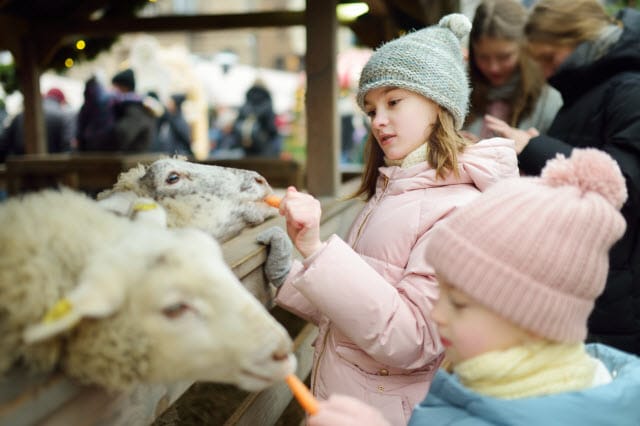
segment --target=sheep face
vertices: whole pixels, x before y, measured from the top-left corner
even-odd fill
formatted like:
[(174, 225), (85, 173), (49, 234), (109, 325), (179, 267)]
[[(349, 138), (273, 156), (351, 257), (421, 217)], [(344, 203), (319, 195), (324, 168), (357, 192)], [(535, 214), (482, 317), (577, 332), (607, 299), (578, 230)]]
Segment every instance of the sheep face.
[(242, 285), (224, 261), (219, 245), (209, 236), (195, 229), (165, 230), (150, 226), (140, 226), (133, 229), (129, 238), (96, 254), (81, 277), (81, 284), (67, 297), (77, 318), (58, 328), (57, 323), (65, 321), (64, 316), (55, 321), (31, 328), (31, 340), (45, 339), (77, 323), (69, 341), (64, 367), (69, 374), (81, 380), (96, 383), (111, 389), (126, 388), (136, 383), (171, 383), (185, 380), (227, 382), (248, 390), (259, 390), (280, 380), (295, 369), (295, 359), (292, 353), (292, 343), (286, 331)]
[(273, 193), (265, 178), (253, 171), (209, 165), (198, 164), (175, 158), (164, 158), (156, 161), (147, 167), (141, 166), (122, 174), (112, 189), (101, 194), (97, 197), (102, 200), (112, 197), (131, 197), (131, 192), (139, 197), (148, 197), (154, 199), (166, 210), (168, 227), (194, 226), (205, 231), (222, 243), (239, 233), (247, 226), (255, 226), (276, 215), (278, 211), (264, 202), (265, 197)]

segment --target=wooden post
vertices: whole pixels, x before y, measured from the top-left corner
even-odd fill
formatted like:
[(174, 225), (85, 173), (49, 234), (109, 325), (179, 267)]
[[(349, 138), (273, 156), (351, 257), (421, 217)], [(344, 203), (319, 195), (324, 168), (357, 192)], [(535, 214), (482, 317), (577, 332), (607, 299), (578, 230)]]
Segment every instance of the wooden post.
[(47, 153), (46, 134), (44, 124), (44, 117), (40, 89), (40, 69), (36, 47), (32, 39), (27, 34), (22, 38), (21, 49), (21, 57), (22, 61), (19, 65), (20, 70), (19, 75), (23, 97), (24, 107), (24, 122), (25, 154), (36, 154)]
[(306, 166), (308, 191), (316, 196), (331, 196), (336, 194), (340, 183), (339, 160), (340, 143), (337, 110), (338, 92), (337, 88), (336, 65), (337, 59), (336, 44), (337, 23), (336, 10), (337, 0), (307, 0), (306, 9), (306, 64), (307, 88), (305, 104), (306, 108), (307, 142), (307, 157)]

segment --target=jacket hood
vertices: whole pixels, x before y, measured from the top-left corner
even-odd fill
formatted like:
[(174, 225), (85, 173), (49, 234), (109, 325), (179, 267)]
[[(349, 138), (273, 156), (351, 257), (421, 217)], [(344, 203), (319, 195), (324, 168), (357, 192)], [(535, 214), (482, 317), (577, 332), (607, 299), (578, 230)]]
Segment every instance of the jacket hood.
[(419, 420), (429, 419), (429, 425), (451, 424), (466, 418), (484, 420), (489, 424), (527, 425), (534, 424), (608, 424), (621, 426), (640, 424), (640, 411), (636, 408), (640, 397), (640, 358), (601, 344), (586, 345), (588, 353), (602, 362), (612, 375), (613, 382), (580, 391), (570, 392), (546, 396), (506, 400), (483, 396), (463, 387), (455, 376), (439, 370), (427, 397), (416, 409), (409, 425), (421, 424)]
[[(386, 176), (389, 180), (388, 192), (392, 194), (411, 190), (460, 184), (473, 184), (483, 191), (492, 184), (501, 179), (519, 176), (518, 163), (514, 142), (509, 139), (495, 137), (480, 141), (467, 147), (465, 151), (458, 159), (459, 165), (457, 178), (453, 172), (443, 178), (436, 178), (435, 170), (425, 162), (408, 168), (402, 168), (395, 166), (383, 167), (379, 169), (382, 176)], [(380, 179), (377, 185), (382, 185)]]
[(576, 67), (561, 69), (549, 79), (549, 84), (557, 89), (562, 93), (565, 103), (576, 98), (587, 90), (609, 79), (614, 75), (631, 71), (640, 72), (640, 11), (632, 9), (622, 9), (616, 17), (623, 23), (623, 31), (619, 39), (603, 57), (591, 63)]

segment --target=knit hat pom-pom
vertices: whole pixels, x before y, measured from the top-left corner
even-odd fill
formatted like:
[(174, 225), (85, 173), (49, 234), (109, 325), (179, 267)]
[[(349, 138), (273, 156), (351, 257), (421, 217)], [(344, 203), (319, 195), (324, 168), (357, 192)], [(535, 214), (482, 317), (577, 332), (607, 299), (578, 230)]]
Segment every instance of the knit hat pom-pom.
[(596, 192), (619, 210), (627, 199), (627, 191), (624, 178), (617, 163), (605, 152), (592, 148), (574, 149), (569, 159), (559, 153), (555, 159), (549, 161), (541, 173), (541, 178), (551, 186), (573, 185), (579, 188), (584, 192)]
[(443, 28), (448, 28), (455, 34), (458, 39), (462, 39), (462, 38), (470, 33), (472, 25), (468, 18), (464, 15), (455, 13), (444, 16), (439, 22), (438, 25)]

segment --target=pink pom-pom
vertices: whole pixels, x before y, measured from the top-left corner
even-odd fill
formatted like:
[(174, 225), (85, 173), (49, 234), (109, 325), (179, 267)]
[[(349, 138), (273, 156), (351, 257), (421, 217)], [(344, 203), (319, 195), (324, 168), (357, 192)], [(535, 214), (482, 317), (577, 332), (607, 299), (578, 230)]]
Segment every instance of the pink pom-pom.
[(548, 161), (540, 176), (551, 186), (558, 186), (569, 185), (579, 187), (583, 193), (588, 192), (598, 193), (618, 209), (622, 207), (628, 196), (624, 178), (617, 163), (605, 152), (593, 148), (573, 149), (570, 159), (559, 153), (554, 159)]

